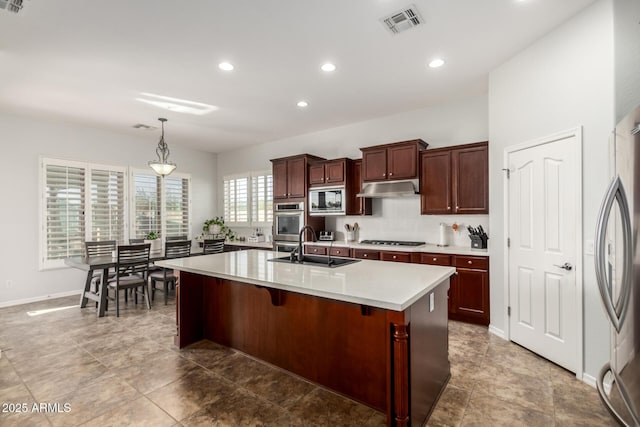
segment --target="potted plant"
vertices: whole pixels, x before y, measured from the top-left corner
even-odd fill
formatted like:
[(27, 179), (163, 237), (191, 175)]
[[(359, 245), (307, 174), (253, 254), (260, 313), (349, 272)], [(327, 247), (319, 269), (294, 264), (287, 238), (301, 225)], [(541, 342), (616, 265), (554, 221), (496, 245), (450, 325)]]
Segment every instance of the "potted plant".
[(223, 217), (218, 216), (204, 221), (202, 230), (205, 238), (209, 236), (213, 238), (219, 238), (223, 237), (228, 240), (235, 240), (237, 234), (229, 228), (225, 223)]
[(156, 252), (161, 251), (162, 247), (162, 243), (157, 233), (152, 231), (147, 234), (144, 241), (146, 243), (150, 243), (151, 245), (151, 249), (150, 247), (151, 252)]

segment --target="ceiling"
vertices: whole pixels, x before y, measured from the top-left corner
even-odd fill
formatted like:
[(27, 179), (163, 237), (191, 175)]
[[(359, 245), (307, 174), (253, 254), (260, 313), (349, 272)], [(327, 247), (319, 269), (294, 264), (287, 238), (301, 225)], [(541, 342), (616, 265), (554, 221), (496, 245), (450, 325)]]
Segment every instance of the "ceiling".
[[(220, 152), (428, 106), (487, 92), (488, 72), (590, 4), (595, 0), (264, 0), (191, 0), (187, 2), (160, 0), (113, 0), (106, 2), (79, 0), (25, 0), (24, 8), (18, 15), (0, 10), (0, 111), (78, 124), (126, 134), (159, 137), (159, 131), (132, 128), (139, 123), (159, 127), (158, 117), (167, 117), (166, 138), (169, 145), (182, 145), (212, 152)], [(136, 100), (144, 92), (217, 106), (217, 110), (199, 116), (169, 111)], [(392, 36), (379, 19), (414, 4), (426, 23)], [(435, 70), (426, 66), (436, 56), (447, 62)], [(338, 68), (330, 74), (319, 69), (324, 62), (333, 62)], [(221, 71), (217, 65), (224, 60), (236, 66), (233, 71)], [(310, 105), (304, 109), (295, 105), (305, 99)]]

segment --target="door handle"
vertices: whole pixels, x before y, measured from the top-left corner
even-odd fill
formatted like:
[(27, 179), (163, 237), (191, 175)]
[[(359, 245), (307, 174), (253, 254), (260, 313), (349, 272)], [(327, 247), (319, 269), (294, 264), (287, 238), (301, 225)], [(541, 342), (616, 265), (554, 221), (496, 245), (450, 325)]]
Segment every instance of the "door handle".
[(553, 265), (559, 268), (564, 269), (568, 271), (570, 271), (574, 268), (573, 267), (570, 263), (566, 262), (562, 265), (559, 265), (555, 264)]
[[(608, 316), (615, 329), (619, 333), (625, 320), (631, 292), (632, 259), (631, 222), (629, 214), (629, 206), (621, 179), (618, 175), (611, 183), (602, 203), (596, 225), (595, 248), (594, 252), (596, 276), (597, 282), (603, 303)], [(607, 277), (605, 252), (606, 228), (613, 205), (617, 201), (621, 215), (623, 242), (623, 261), (621, 285), (618, 300), (613, 302), (612, 287)]]

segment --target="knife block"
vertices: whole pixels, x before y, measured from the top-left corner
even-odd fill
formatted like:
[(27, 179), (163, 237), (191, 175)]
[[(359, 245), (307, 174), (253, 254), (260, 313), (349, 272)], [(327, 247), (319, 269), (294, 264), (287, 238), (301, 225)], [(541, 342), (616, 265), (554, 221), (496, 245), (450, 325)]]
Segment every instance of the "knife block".
[(483, 238), (480, 236), (474, 235), (470, 235), (472, 236), (469, 236), (471, 240), (471, 248), (478, 249), (487, 249), (487, 238)]

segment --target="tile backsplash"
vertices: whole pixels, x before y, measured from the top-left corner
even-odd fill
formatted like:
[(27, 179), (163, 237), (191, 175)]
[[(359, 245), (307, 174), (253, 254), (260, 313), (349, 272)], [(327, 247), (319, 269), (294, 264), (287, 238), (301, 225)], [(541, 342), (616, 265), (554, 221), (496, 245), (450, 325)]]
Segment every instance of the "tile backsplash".
[[(476, 227), (481, 224), (491, 239), (488, 215), (420, 215), (420, 197), (373, 199), (373, 216), (327, 216), (325, 229), (336, 232), (336, 241), (345, 240), (346, 235), (345, 224), (353, 225), (356, 221), (360, 227), (356, 237), (358, 241), (368, 239), (422, 241), (427, 243), (438, 244), (440, 236), (440, 223), (445, 223), (445, 236), (449, 246), (470, 247), (470, 241), (466, 227), (470, 225)], [(460, 229), (454, 232), (451, 226), (456, 222)]]

